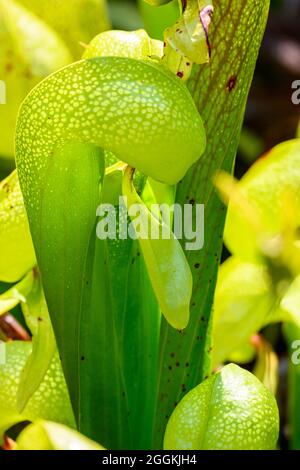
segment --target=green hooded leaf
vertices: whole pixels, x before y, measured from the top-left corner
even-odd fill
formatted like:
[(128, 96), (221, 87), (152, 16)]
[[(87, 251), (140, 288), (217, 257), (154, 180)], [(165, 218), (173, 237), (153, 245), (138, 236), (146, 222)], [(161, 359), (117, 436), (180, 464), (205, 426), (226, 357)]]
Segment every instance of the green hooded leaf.
[(279, 431), (279, 414), (275, 398), (259, 380), (249, 372), (233, 364), (230, 364), (195, 388), (184, 397), (173, 412), (167, 426), (164, 442), (164, 449), (169, 450), (269, 450), (276, 448)]
[[(123, 338), (123, 332), (110, 327), (111, 335), (117, 335), (110, 343), (112, 353), (107, 358), (110, 373), (115, 357), (118, 362), (113, 372), (122, 379), (115, 387), (104, 384), (102, 370), (93, 373), (96, 364), (101, 364), (101, 346), (96, 350), (96, 344), (105, 344), (110, 337), (103, 328), (107, 314), (109, 326), (116, 321), (111, 311), (107, 309), (105, 298), (110, 292), (99, 267), (105, 258), (104, 254), (94, 257), (95, 239), (96, 208), (99, 202), (99, 185), (102, 175), (102, 147), (113, 152), (123, 160), (133, 164), (139, 169), (155, 177), (174, 183), (201, 154), (205, 144), (205, 136), (202, 123), (188, 92), (178, 80), (154, 64), (135, 60), (110, 57), (91, 59), (74, 64), (53, 75), (34, 90), (23, 104), (19, 118), (17, 141), (17, 160), (19, 173), (46, 297), (79, 427), (84, 433), (110, 447), (119, 447), (130, 440), (126, 403), (116, 406), (116, 393), (127, 393), (122, 384), (128, 380), (123, 378), (119, 341)], [(141, 324), (144, 329), (153, 320), (155, 328), (150, 344), (157, 339), (157, 317), (155, 307), (153, 319)], [(120, 416), (121, 424), (113, 427), (111, 436), (108, 424), (114, 415)], [(140, 345), (145, 336), (144, 331), (141, 337), (133, 338), (132, 343)], [(96, 398), (98, 403), (97, 419), (92, 423)], [(152, 372), (150, 377), (152, 401), (155, 396)], [(170, 173), (170, 164), (175, 158), (178, 163)], [(143, 119), (139, 116), (145, 109), (147, 113)], [(145, 418), (135, 415), (139, 422)], [(128, 113), (134, 117), (128, 121)], [(157, 348), (152, 357), (156, 359)], [(142, 311), (149, 309), (147, 304)], [(31, 137), (28, 141), (27, 131)]]

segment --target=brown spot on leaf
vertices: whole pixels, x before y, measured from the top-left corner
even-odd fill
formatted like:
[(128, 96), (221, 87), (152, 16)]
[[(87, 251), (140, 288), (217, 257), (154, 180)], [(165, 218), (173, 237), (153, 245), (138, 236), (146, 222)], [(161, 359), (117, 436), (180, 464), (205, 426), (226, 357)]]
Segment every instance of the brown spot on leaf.
[(11, 190), (10, 186), (7, 182), (2, 185), (2, 190), (8, 194)]
[(237, 76), (233, 75), (229, 78), (229, 79), (226, 86), (226, 89), (230, 92), (235, 88), (237, 80)]

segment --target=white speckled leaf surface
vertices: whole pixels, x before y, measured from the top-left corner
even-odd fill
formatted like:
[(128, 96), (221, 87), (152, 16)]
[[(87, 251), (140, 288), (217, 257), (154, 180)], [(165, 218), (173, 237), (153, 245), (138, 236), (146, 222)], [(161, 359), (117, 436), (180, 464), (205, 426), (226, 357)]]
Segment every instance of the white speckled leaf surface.
[(29, 401), (23, 413), (20, 415), (17, 411), (16, 405), (18, 384), (21, 371), (31, 351), (31, 343), (25, 342), (14, 341), (5, 344), (6, 354), (6, 363), (0, 366), (0, 439), (7, 428), (20, 421), (30, 420), (34, 420), (38, 418), (56, 421), (74, 427), (74, 420), (65, 382), (57, 355), (53, 360), (45, 378), (36, 392)]
[(230, 364), (195, 388), (184, 397), (171, 415), (166, 431), (164, 443), (164, 448), (170, 450), (267, 450), (276, 448), (279, 429), (279, 418), (276, 400), (266, 387), (254, 376), (249, 372), (233, 364)]

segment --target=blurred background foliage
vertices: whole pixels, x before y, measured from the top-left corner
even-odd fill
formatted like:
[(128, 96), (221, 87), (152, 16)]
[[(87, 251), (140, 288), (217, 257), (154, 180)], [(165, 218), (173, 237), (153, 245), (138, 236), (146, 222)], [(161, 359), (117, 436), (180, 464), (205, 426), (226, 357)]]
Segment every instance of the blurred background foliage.
[(260, 156), (262, 152), (266, 152), (276, 144), (295, 137), (300, 114), (300, 107), (293, 104), (291, 99), (292, 91), (292, 81), (300, 79), (300, 4), (299, 0), (271, 0), (271, 11), (255, 74), (246, 112), (244, 131), (242, 137), (236, 168), (237, 176), (243, 174), (250, 164)]

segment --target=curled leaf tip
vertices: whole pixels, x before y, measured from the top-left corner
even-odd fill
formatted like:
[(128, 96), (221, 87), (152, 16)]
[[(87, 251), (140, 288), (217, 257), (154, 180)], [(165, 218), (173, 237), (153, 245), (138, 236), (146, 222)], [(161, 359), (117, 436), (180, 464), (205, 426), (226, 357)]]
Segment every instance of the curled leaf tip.
[[(151, 283), (162, 313), (170, 325), (178, 330), (182, 330), (186, 328), (188, 324), (190, 315), (189, 307), (192, 290), (192, 277), (190, 269), (180, 244), (168, 225), (155, 216), (146, 206), (135, 190), (133, 183), (134, 168), (127, 166), (124, 172), (123, 189), (124, 200), (141, 248)], [(154, 232), (158, 234), (158, 237), (151, 237)], [(134, 211), (138, 208), (137, 212)]]
[[(181, 7), (182, 14), (176, 23), (165, 31), (164, 39), (167, 46), (165, 50), (165, 55), (170, 55), (180, 57), (186, 61), (198, 64), (203, 64), (209, 62), (211, 55), (211, 45), (209, 39), (209, 31), (214, 9), (212, 3), (205, 0), (188, 0), (182, 4)], [(172, 57), (172, 62), (175, 62), (176, 57)]]

